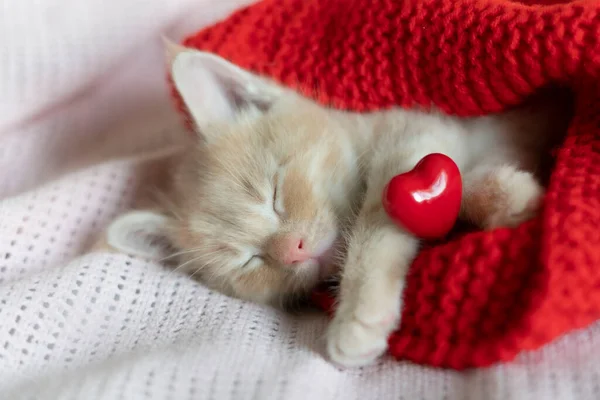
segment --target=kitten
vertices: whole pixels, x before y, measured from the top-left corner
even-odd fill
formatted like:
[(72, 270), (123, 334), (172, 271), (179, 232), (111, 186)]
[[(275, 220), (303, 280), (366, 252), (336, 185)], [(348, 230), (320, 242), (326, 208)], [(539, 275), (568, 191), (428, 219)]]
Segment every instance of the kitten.
[[(457, 118), (439, 113), (397, 109), (362, 114), (328, 109), (268, 79), (251, 74), (214, 55), (198, 51), (170, 46), (172, 78), (197, 127), (198, 141), (176, 159), (171, 186), (165, 192), (166, 204), (162, 209), (126, 215), (120, 219), (118, 230), (136, 227), (160, 225), (171, 246), (178, 250), (180, 268), (194, 274), (209, 286), (229, 295), (252, 301), (277, 304), (306, 294), (322, 281), (340, 275), (339, 305), (325, 337), (328, 357), (340, 366), (360, 366), (372, 362), (386, 350), (388, 336), (399, 324), (405, 278), (418, 249), (419, 241), (390, 221), (381, 207), (382, 188), (394, 175), (411, 169), (426, 154), (437, 152), (450, 156), (461, 169), (465, 189), (460, 217), (484, 229), (517, 225), (537, 214), (544, 191), (534, 174), (551, 137), (560, 133), (557, 114), (542, 106), (475, 118)], [(126, 249), (117, 234), (110, 244)]]

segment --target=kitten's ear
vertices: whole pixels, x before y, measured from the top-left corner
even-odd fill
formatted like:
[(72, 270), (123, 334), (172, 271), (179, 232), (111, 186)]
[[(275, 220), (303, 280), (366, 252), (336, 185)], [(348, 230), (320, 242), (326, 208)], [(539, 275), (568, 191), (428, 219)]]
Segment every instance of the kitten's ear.
[(127, 254), (153, 259), (159, 259), (163, 258), (170, 252), (171, 248), (167, 238), (166, 230), (168, 218), (160, 214), (149, 211), (133, 211), (122, 215), (110, 224), (106, 233), (106, 242), (110, 247)]
[(218, 56), (208, 53), (187, 48), (165, 41), (167, 56), (171, 68), (170, 72), (175, 86), (202, 134), (207, 135), (211, 134), (207, 128), (212, 122), (233, 121), (241, 110), (248, 110), (254, 112), (265, 112), (282, 95), (283, 91), (278, 85), (242, 69)]

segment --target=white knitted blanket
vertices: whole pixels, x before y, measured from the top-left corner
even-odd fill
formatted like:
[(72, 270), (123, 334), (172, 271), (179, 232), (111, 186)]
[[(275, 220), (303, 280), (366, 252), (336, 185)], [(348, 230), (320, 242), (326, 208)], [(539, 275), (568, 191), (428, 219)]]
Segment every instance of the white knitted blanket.
[(0, 399), (219, 399), (429, 399), (433, 400), (600, 399), (600, 324), (566, 337), (540, 351), (522, 355), (514, 363), (460, 373), (434, 369), (386, 359), (369, 368), (340, 371), (322, 358), (322, 333), (327, 322), (323, 315), (290, 316), (275, 310), (227, 298), (163, 266), (125, 255), (86, 251), (113, 216), (130, 207), (135, 185), (140, 175), (134, 160), (122, 158), (177, 143), (181, 131), (167, 95), (160, 42), (161, 33), (176, 40), (251, 0), (0, 0)]

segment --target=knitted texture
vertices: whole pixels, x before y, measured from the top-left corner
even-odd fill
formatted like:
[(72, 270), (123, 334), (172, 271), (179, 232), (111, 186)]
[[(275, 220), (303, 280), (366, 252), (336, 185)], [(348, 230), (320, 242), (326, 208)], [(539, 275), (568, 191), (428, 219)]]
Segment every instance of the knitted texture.
[[(522, 3), (494, 0), (266, 0), (235, 13), (229, 18), (184, 40), (184, 45), (216, 53), (245, 68), (269, 76), (322, 102), (340, 108), (362, 111), (398, 106), (410, 107), (434, 105), (448, 113), (465, 116), (499, 112), (524, 101), (540, 89), (553, 84), (568, 87), (574, 94), (574, 115), (563, 143), (557, 151), (542, 215), (514, 229), (466, 233), (441, 244), (423, 249), (414, 262), (408, 279), (401, 328), (389, 338), (390, 353), (400, 359), (459, 369), (513, 359), (520, 350), (536, 348), (571, 330), (584, 327), (600, 317), (600, 239), (600, 85), (600, 2), (580, 1), (564, 4), (552, 1)], [(323, 300), (323, 308), (332, 302)]]

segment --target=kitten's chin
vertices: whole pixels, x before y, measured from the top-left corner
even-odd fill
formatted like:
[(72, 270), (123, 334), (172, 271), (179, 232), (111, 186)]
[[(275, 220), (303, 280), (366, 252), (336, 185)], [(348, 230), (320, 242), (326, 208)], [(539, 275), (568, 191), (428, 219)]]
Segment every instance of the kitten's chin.
[(319, 283), (332, 278), (336, 275), (339, 270), (339, 261), (336, 257), (336, 253), (343, 244), (342, 238), (336, 233), (331, 235), (324, 241), (326, 245), (322, 247), (322, 250), (315, 260), (316, 260), (319, 266)]
[(308, 286), (315, 286), (334, 277), (337, 273), (339, 268), (336, 262), (335, 256), (337, 248), (340, 244), (340, 238), (336, 235), (332, 234), (325, 239), (319, 247), (315, 257), (314, 257), (301, 266), (299, 272), (302, 276), (302, 278), (307, 279), (312, 284)]

